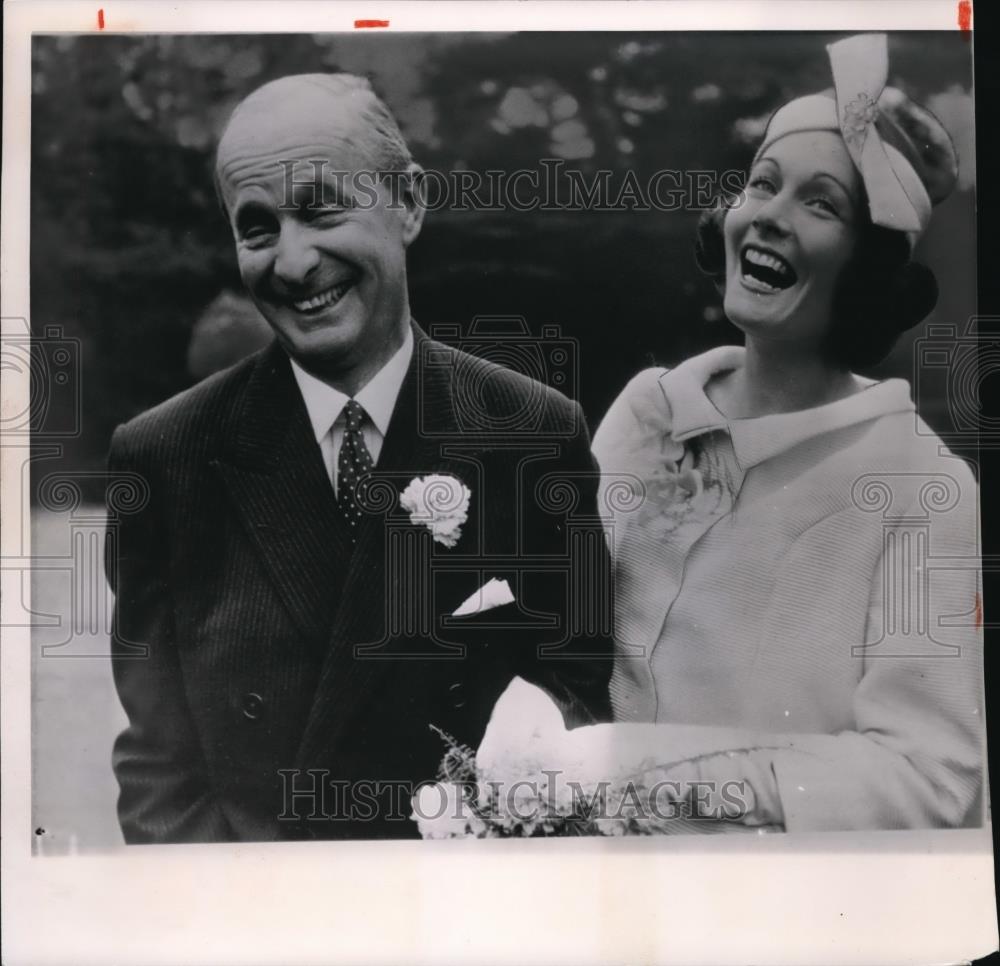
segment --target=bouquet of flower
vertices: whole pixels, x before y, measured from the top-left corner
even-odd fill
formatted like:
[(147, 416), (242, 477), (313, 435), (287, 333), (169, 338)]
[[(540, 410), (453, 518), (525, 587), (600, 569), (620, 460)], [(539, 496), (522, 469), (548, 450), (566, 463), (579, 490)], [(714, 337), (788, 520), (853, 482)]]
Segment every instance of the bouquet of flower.
[(447, 747), (435, 782), (422, 785), (412, 799), (413, 817), (423, 838), (650, 835), (679, 832), (762, 831), (762, 826), (747, 820), (751, 804), (740, 782), (698, 784), (682, 777), (704, 760), (737, 753), (713, 751), (662, 761), (624, 725), (602, 724), (567, 731), (558, 708), (546, 692), (516, 677), (495, 707), (481, 745), (476, 752), (433, 725)]

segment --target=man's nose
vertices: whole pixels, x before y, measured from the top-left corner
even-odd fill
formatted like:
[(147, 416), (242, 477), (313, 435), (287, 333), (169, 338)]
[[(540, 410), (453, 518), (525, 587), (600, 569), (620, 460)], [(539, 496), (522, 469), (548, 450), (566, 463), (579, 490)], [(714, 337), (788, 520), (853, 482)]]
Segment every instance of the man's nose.
[(310, 240), (308, 229), (291, 221), (282, 226), (274, 266), (274, 274), (288, 285), (296, 286), (304, 283), (319, 263), (320, 258), (318, 252)]

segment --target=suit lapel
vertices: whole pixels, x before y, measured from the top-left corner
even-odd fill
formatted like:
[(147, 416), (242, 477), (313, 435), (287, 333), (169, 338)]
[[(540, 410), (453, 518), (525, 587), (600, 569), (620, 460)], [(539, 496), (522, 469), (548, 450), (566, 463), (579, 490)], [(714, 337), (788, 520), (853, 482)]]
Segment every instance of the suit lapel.
[(340, 594), (336, 591), (347, 577), (351, 546), (336, 510), (335, 497), (286, 355), (276, 344), (261, 357), (250, 378), (230, 448), (216, 464), (246, 530), (281, 597), (301, 632), (319, 645), (327, 640)]
[(386, 512), (366, 513), (360, 526), (358, 540), (335, 619), (332, 639), (321, 674), (314, 702), (300, 748), (300, 762), (309, 763), (320, 750), (330, 747), (345, 730), (353, 715), (371, 701), (378, 685), (398, 673), (401, 662), (398, 657), (358, 656), (355, 648), (381, 640), (387, 626), (385, 521), (389, 512), (403, 513), (398, 508), (398, 495), (413, 477), (438, 472), (466, 475), (442, 457), (442, 443), (457, 432), (448, 366), (426, 365), (428, 351), (451, 352), (445, 347), (433, 342), (414, 324), (414, 350), (373, 475), (392, 495)]

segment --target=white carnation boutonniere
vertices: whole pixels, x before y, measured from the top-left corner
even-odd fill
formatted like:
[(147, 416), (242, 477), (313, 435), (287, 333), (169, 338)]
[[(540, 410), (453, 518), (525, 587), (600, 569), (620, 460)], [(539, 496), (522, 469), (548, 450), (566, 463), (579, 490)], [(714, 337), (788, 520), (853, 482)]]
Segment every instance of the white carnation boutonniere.
[(434, 540), (449, 548), (454, 547), (461, 536), (461, 528), (467, 519), (471, 493), (468, 487), (453, 475), (433, 474), (413, 479), (401, 494), (400, 505), (409, 513), (411, 522), (415, 525), (423, 524), (429, 529)]

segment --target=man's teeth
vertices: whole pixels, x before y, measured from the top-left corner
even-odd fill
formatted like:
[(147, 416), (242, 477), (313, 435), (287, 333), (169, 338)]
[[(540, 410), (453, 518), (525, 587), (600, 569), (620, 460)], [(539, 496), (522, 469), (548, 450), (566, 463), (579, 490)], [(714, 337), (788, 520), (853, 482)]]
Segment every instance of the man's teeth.
[(351, 281), (345, 281), (307, 300), (292, 302), (297, 311), (311, 311), (331, 305), (339, 301), (351, 286)]

